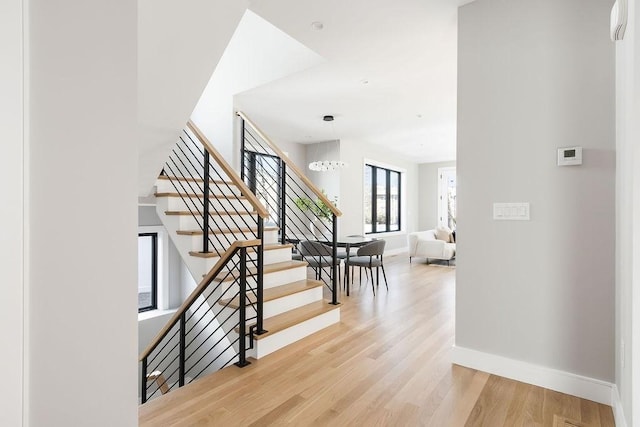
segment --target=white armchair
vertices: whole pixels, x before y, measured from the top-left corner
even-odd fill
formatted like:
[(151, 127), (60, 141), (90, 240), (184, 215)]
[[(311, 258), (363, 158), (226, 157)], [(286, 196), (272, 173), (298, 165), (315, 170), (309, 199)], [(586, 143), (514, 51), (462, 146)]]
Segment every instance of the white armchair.
[(413, 257), (419, 257), (426, 258), (428, 264), (429, 259), (436, 259), (449, 261), (456, 256), (456, 244), (436, 239), (436, 230), (426, 230), (428, 231), (414, 232), (407, 235), (408, 240), (410, 263), (412, 258)]

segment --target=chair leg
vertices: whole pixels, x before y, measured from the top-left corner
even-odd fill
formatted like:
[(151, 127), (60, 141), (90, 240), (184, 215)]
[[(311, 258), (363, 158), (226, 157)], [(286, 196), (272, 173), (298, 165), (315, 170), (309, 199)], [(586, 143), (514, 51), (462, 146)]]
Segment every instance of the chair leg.
[(388, 283), (386, 278), (386, 274), (384, 268), (384, 267), (382, 264), (381, 266), (383, 274), (384, 282), (385, 280), (385, 285), (388, 291)]
[(379, 286), (379, 267), (376, 267), (376, 286)]
[(376, 295), (375, 290), (375, 284), (373, 278), (373, 272), (371, 268), (371, 275), (372, 281), (371, 279), (373, 293), (374, 297)]
[(412, 257), (411, 256), (409, 258), (411, 264), (412, 260)]

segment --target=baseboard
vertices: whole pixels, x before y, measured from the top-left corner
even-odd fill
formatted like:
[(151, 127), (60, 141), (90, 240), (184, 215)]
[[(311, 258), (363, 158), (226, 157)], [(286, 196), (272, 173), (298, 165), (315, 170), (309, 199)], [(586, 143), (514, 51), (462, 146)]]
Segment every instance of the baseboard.
[[(408, 254), (408, 247), (405, 246), (405, 247), (396, 248), (396, 249), (385, 250), (384, 255), (387, 256), (394, 256), (399, 254), (403, 254)], [(408, 255), (407, 255), (407, 259), (408, 259)]]
[(452, 363), (530, 384), (601, 403), (613, 406), (612, 396), (614, 384), (599, 380), (541, 366), (517, 360), (469, 349), (464, 347), (454, 346), (452, 353)]
[(611, 404), (613, 411), (615, 423), (616, 427), (627, 427), (626, 419), (625, 418), (621, 399), (616, 385), (614, 384), (612, 388)]

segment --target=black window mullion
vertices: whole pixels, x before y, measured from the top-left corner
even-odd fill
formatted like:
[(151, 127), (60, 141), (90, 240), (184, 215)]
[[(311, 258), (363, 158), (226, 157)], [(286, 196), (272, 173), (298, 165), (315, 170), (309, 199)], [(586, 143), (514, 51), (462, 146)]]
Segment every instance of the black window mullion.
[(371, 165), (372, 181), (372, 213), (371, 219), (372, 225), (372, 234), (377, 232), (377, 174), (377, 167)]
[(386, 178), (386, 199), (385, 212), (386, 230), (391, 231), (390, 223), (391, 221), (391, 190), (390, 192), (391, 184), (391, 171), (387, 169), (385, 174)]
[(158, 265), (157, 235), (157, 233), (152, 233), (152, 279), (151, 302), (151, 309), (157, 309), (158, 306), (157, 301)]
[(143, 307), (139, 307), (138, 311), (141, 312), (157, 309), (157, 294), (158, 272), (158, 256), (157, 233), (139, 233), (137, 237), (147, 237), (151, 238), (151, 258), (150, 262), (151, 266), (151, 280), (150, 303), (149, 305)]
[(398, 220), (398, 230), (399, 232), (402, 228), (401, 217), (402, 219), (401, 210), (401, 182), (402, 176), (398, 171), (397, 173), (398, 177), (397, 182), (398, 187), (397, 190), (398, 200), (397, 204)]

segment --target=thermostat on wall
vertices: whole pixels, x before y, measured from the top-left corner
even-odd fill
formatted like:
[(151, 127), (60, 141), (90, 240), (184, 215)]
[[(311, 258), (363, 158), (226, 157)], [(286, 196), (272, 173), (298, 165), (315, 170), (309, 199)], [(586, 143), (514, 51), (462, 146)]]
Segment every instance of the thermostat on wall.
[(558, 166), (581, 165), (582, 163), (582, 147), (568, 147), (564, 148), (558, 148), (557, 161)]

